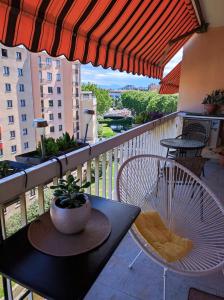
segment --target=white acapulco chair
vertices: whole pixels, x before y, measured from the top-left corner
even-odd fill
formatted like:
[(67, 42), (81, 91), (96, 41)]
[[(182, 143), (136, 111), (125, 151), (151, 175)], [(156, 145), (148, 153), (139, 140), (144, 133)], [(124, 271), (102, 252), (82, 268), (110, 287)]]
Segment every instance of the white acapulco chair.
[(180, 260), (172, 263), (168, 263), (155, 252), (133, 225), (130, 231), (133, 238), (142, 249), (136, 257), (129, 267), (130, 269), (142, 251), (143, 251), (155, 261), (164, 267), (164, 281), (163, 298), (166, 299), (166, 273), (168, 269), (181, 274), (190, 276), (205, 275), (223, 268), (224, 260), (224, 209), (220, 201), (205, 185), (201, 180), (190, 171), (175, 161), (152, 155), (138, 155), (126, 160), (119, 170), (117, 180), (117, 190), (118, 200), (127, 203), (139, 206), (142, 211), (155, 210), (159, 213), (168, 228), (173, 232), (180, 236), (190, 239), (193, 243), (193, 247), (189, 254)]

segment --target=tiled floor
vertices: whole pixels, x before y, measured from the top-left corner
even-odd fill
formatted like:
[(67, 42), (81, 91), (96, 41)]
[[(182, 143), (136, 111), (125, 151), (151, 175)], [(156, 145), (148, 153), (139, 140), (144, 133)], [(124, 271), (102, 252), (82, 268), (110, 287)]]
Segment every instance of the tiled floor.
[[(155, 263), (143, 253), (136, 262), (132, 270), (128, 269), (128, 265), (138, 252), (139, 248), (128, 234), (121, 243), (105, 268), (84, 300), (163, 300), (163, 268)], [(187, 300), (188, 291), (191, 286), (217, 295), (224, 296), (224, 275), (220, 272), (204, 277), (191, 277), (181, 276), (172, 272), (168, 272), (167, 277), (167, 287), (166, 292), (167, 296), (166, 300)], [(224, 203), (224, 168), (219, 165), (216, 161), (210, 161), (206, 163), (205, 174), (205, 178), (203, 179), (207, 184)]]

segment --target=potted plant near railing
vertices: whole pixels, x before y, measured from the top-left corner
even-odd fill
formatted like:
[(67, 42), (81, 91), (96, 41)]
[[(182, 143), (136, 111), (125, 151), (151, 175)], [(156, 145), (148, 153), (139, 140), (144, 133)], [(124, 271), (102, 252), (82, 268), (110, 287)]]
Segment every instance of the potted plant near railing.
[(211, 91), (211, 94), (205, 95), (207, 96), (203, 99), (202, 104), (204, 104), (205, 111), (209, 114), (211, 114), (215, 113), (218, 108), (218, 106), (224, 105), (224, 90), (219, 89)]
[[(51, 137), (45, 138), (47, 137), (44, 137), (43, 142), (43, 146), (39, 142), (37, 149), (33, 151), (19, 155), (16, 156), (16, 160), (19, 162), (26, 163), (32, 165), (36, 165), (48, 160), (53, 156), (59, 156), (68, 153), (86, 146), (89, 144), (77, 141), (74, 137), (75, 136), (70, 137), (70, 136), (67, 132), (62, 135), (62, 136), (55, 140), (55, 139)], [(42, 147), (44, 147), (44, 156), (43, 158), (42, 151)]]
[(84, 189), (89, 187), (91, 183), (87, 182), (81, 186), (78, 185), (79, 180), (75, 180), (74, 176), (69, 175), (67, 179), (68, 180), (60, 179), (58, 185), (51, 186), (51, 189), (54, 189), (54, 198), (50, 209), (50, 213), (51, 219), (56, 229), (62, 233), (67, 234), (73, 234), (83, 231), (90, 217), (91, 211), (91, 205), (87, 195), (84, 193)]
[(218, 93), (217, 97), (217, 101), (219, 108), (220, 113), (224, 113), (224, 89), (219, 89), (221, 90), (217, 90), (217, 95)]
[(24, 164), (12, 161), (6, 160), (0, 162), (0, 179), (4, 178), (11, 175), (26, 169), (30, 166)]

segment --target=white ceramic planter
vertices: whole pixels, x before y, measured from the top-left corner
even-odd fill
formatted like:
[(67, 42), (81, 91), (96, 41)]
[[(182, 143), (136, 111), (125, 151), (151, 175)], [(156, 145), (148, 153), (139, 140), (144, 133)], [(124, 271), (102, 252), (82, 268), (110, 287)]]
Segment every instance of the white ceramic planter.
[(91, 204), (87, 196), (88, 195), (84, 195), (86, 199), (86, 202), (81, 207), (75, 208), (62, 208), (58, 207), (55, 203), (56, 199), (53, 200), (50, 209), (50, 213), (51, 219), (53, 223), (57, 230), (64, 234), (74, 234), (82, 231), (85, 227), (90, 217), (91, 213)]

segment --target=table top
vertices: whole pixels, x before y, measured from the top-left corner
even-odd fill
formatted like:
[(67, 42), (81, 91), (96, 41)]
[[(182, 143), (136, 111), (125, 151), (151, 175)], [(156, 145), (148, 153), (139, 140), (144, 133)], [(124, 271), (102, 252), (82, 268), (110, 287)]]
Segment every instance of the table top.
[(160, 144), (165, 147), (169, 148), (178, 149), (199, 149), (205, 147), (205, 145), (203, 142), (195, 140), (187, 139), (173, 138), (169, 138), (171, 139), (164, 139), (160, 141)]
[(131, 205), (109, 200), (95, 196), (90, 196), (90, 200), (94, 208), (98, 209), (108, 217), (111, 223), (112, 229), (111, 233), (107, 240), (99, 247), (87, 253), (75, 256), (65, 257), (58, 257), (47, 255), (33, 248), (29, 242), (27, 236), (28, 225), (6, 240), (0, 246), (0, 272), (5, 276), (14, 280), (34, 292), (48, 299), (82, 299), (86, 294), (119, 244), (122, 239), (125, 235), (140, 212), (140, 208)]

